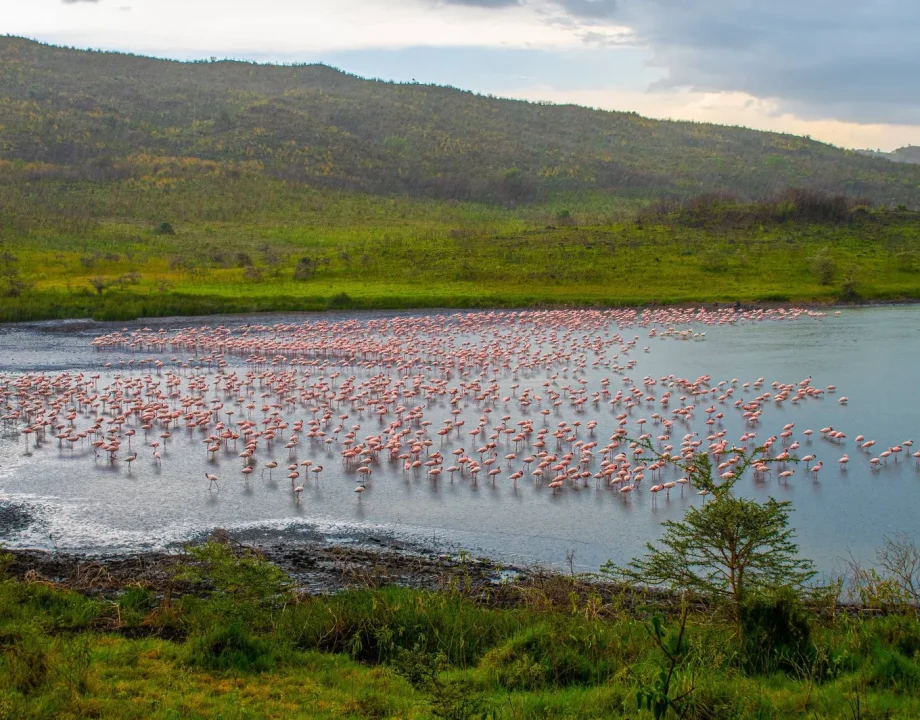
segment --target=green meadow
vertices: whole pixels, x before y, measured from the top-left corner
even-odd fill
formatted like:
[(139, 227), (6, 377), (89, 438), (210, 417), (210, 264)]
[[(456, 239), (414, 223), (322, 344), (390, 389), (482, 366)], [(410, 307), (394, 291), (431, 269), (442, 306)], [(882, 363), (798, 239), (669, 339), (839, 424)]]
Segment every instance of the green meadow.
[(913, 211), (850, 207), (836, 219), (801, 217), (781, 207), (712, 200), (690, 209), (685, 205), (661, 208), (597, 196), (563, 198), (551, 204), (511, 207), (363, 195), (246, 178), (174, 183), (167, 189), (126, 184), (24, 187), (0, 186), (0, 198), (21, 210), (3, 221), (0, 321), (76, 317), (110, 319), (231, 312), (446, 307), (518, 307), (552, 304), (613, 306), (680, 303), (769, 302), (825, 303), (920, 298), (920, 216)]

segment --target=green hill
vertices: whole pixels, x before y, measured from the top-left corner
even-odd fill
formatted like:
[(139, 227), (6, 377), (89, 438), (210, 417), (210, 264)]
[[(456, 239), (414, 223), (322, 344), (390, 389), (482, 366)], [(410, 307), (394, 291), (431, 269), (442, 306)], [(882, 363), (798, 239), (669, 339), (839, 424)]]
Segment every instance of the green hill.
[(920, 166), (889, 162), (792, 136), (710, 125), (653, 121), (631, 114), (494, 99), (449, 88), (364, 81), (324, 66), (279, 67), (230, 62), (188, 64), (123, 55), (54, 48), (15, 38), (0, 38), (0, 321), (59, 317), (129, 318), (138, 316), (338, 308), (516, 306), (552, 303), (596, 305), (736, 301), (817, 301), (920, 298), (920, 185)]
[[(322, 65), (278, 66), (234, 62), (184, 63), (119, 54), (59, 48), (6, 36), (0, 42), (0, 180), (124, 180), (152, 175), (165, 158), (172, 158), (173, 172), (198, 173), (200, 161), (217, 163), (222, 172), (259, 175), (339, 189), (504, 204), (539, 201), (575, 191), (642, 199), (731, 192), (743, 199), (771, 195), (791, 186), (841, 193), (883, 204), (919, 205), (920, 168), (887, 162), (800, 137), (706, 124), (650, 120), (633, 113), (609, 112), (485, 97), (447, 87), (367, 81)], [(185, 169), (176, 159), (191, 159)]]

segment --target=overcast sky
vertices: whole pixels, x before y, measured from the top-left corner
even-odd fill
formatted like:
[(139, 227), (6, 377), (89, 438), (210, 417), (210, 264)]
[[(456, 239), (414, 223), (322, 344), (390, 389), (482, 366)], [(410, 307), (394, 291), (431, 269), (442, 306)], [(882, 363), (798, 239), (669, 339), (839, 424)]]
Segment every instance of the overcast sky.
[(890, 149), (920, 141), (920, 4), (917, 0), (69, 0), (0, 0), (0, 32), (64, 45), (115, 50), (192, 60), (212, 56), (272, 62), (323, 62), (363, 76), (444, 84), (501, 96), (579, 104), (608, 109), (631, 110), (654, 117), (709, 121), (804, 134), (842, 146)]

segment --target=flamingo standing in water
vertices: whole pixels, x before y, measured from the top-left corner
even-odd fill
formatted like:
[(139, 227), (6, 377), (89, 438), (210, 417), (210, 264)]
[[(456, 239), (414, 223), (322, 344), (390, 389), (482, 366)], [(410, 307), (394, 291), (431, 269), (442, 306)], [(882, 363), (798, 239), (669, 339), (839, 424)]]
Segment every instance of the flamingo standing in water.
[[(45, 428), (56, 428), (60, 443), (90, 440), (94, 456), (100, 448), (114, 458), (118, 435), (126, 423), (151, 436), (156, 464), (169, 445), (171, 458), (176, 457), (186, 434), (175, 430), (184, 422), (190, 438), (201, 432), (211, 463), (242, 440), (243, 471), (248, 479), (262, 453), (282, 443), (294, 462), (302, 439), (314, 452), (340, 452), (345, 471), (359, 474), (359, 497), (386, 455), (409, 476), (424, 467), (432, 481), (444, 472), (475, 484), (481, 471), (495, 481), (507, 471), (513, 485), (527, 472), (540, 487), (545, 477), (554, 492), (594, 476), (597, 490), (627, 494), (640, 487), (644, 476), (654, 479), (653, 502), (686, 479), (664, 482), (666, 462), (690, 461), (696, 452), (709, 453), (726, 480), (735, 481), (737, 464), (722, 462), (738, 447), (747, 448), (772, 404), (807, 402), (825, 392), (809, 383), (772, 383), (772, 391), (752, 398), (738, 396), (763, 390), (764, 378), (740, 385), (740, 381), (647, 376), (639, 383), (628, 377), (636, 363), (624, 357), (643, 346), (621, 335), (622, 327), (656, 325), (650, 337), (702, 339), (703, 334), (675, 329), (675, 323), (724, 324), (771, 317), (769, 312), (663, 310), (634, 311), (549, 311), (537, 313), (468, 313), (452, 319), (470, 341), (458, 345), (454, 331), (445, 331), (443, 317), (376, 319), (373, 327), (359, 321), (257, 326), (240, 331), (230, 328), (194, 328), (176, 332), (124, 331), (99, 338), (92, 346), (99, 350), (194, 348), (196, 359), (184, 362), (176, 356), (162, 388), (154, 376), (120, 375), (102, 390), (74, 375), (51, 379), (38, 373), (11, 380), (0, 374), (0, 407), (10, 408), (1, 421), (25, 428), (26, 448), (43, 446)], [(793, 422), (763, 445), (783, 451), (775, 459), (794, 460), (790, 453), (811, 443), (811, 429), (796, 437)], [(598, 421), (566, 418), (569, 409), (578, 417), (602, 411), (617, 419), (609, 443), (588, 441), (601, 434)], [(381, 427), (372, 435), (359, 439), (360, 425), (346, 426), (349, 415), (363, 417), (364, 413), (378, 415)], [(293, 490), (308, 484), (294, 481), (311, 468), (318, 482), (321, 467), (306, 460), (289, 468)], [(594, 389), (589, 363), (600, 373), (617, 373), (627, 386), (613, 394), (608, 376)], [(737, 446), (725, 435), (733, 407), (746, 430)], [(668, 461), (644, 463), (641, 444), (645, 440), (668, 455)], [(911, 451), (911, 442), (891, 447), (871, 464), (876, 472), (889, 456)], [(461, 408), (475, 406), (482, 416), (472, 432), (464, 425)], [(819, 438), (841, 444), (846, 435), (827, 424)], [(218, 366), (211, 400), (203, 369), (213, 362)], [(679, 450), (666, 444), (681, 425), (689, 431)], [(526, 388), (527, 378), (546, 371), (542, 388)], [(455, 448), (463, 434), (476, 439), (478, 449)], [(630, 425), (641, 434), (629, 450), (616, 454), (628, 442)], [(450, 419), (437, 431), (441, 397)], [(768, 466), (754, 463), (754, 478), (762, 481)], [(442, 469), (444, 452), (454, 454), (456, 464)], [(280, 463), (263, 459), (263, 472), (280, 469)], [(708, 421), (708, 442), (693, 439)], [(873, 445), (861, 435), (855, 439), (864, 451)], [(124, 430), (131, 453), (133, 427)], [(339, 365), (355, 376), (340, 379)], [(165, 363), (151, 363), (160, 378)], [(92, 415), (83, 433), (75, 426)], [(121, 364), (144, 368), (146, 360)], [(809, 468), (816, 480), (822, 463)], [(490, 422), (490, 414), (501, 415), (501, 423)], [(837, 462), (846, 471), (848, 454)], [(513, 379), (511, 393), (501, 385)], [(548, 417), (563, 421), (551, 428)], [(57, 422), (64, 412), (70, 425)], [(794, 471), (779, 474), (785, 482)], [(785, 309), (776, 319), (789, 319)], [(382, 468), (384, 482), (391, 470)], [(807, 454), (806, 465), (817, 459)]]

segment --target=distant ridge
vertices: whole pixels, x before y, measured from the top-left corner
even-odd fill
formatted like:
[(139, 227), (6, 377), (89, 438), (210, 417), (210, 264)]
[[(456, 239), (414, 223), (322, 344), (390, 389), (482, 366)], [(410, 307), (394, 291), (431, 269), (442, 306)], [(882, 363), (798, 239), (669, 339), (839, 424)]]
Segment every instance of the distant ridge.
[(351, 191), (497, 203), (533, 202), (573, 192), (591, 192), (638, 199), (685, 198), (707, 193), (732, 194), (744, 199), (774, 195), (788, 187), (815, 189), (883, 204), (920, 206), (920, 169), (912, 164), (920, 148), (908, 148), (896, 158), (874, 157), (796, 136), (702, 123), (651, 120), (635, 114), (494, 98), (446, 87), (365, 80), (322, 65), (276, 66), (233, 61), (185, 63), (123, 54), (58, 48), (15, 37), (1, 37), (0, 44), (0, 180), (121, 182), (153, 172), (157, 163), (170, 162), (175, 172), (249, 173)]
[(909, 145), (909, 146), (898, 148), (893, 151), (889, 152), (868, 149), (862, 150), (858, 150), (859, 153), (878, 158), (886, 159), (895, 162), (913, 164), (920, 164), (920, 146), (915, 146)]

